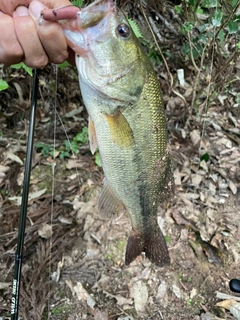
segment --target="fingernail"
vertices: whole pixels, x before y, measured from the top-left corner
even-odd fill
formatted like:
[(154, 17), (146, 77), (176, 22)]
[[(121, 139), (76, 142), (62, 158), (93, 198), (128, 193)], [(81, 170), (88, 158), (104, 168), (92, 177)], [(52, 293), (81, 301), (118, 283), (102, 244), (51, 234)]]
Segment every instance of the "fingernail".
[(19, 16), (28, 16), (29, 14), (28, 10), (27, 8), (23, 6), (19, 6), (15, 11), (18, 17)]
[(37, 1), (33, 1), (30, 3), (29, 10), (31, 15), (37, 19), (39, 19), (41, 15), (41, 12), (45, 7), (41, 2)]

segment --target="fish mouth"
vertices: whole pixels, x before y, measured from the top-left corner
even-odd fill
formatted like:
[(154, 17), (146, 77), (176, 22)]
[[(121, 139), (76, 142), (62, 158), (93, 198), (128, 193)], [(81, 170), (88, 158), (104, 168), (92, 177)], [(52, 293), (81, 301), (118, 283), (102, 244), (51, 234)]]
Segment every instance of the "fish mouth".
[(65, 21), (62, 25), (63, 31), (67, 41), (68, 45), (78, 54), (82, 56), (88, 51), (88, 42), (84, 36), (84, 32), (88, 29), (95, 27), (95, 28), (99, 28), (99, 32), (102, 28), (100, 25), (101, 21), (108, 15), (112, 13), (117, 11), (116, 4), (111, 0), (99, 0), (94, 2), (86, 7), (80, 10), (77, 14), (77, 18), (71, 21)]
[(77, 15), (78, 23), (79, 27), (85, 29), (97, 25), (108, 13), (116, 11), (116, 7), (115, 3), (111, 0), (100, 0), (94, 2), (85, 8), (79, 11)]

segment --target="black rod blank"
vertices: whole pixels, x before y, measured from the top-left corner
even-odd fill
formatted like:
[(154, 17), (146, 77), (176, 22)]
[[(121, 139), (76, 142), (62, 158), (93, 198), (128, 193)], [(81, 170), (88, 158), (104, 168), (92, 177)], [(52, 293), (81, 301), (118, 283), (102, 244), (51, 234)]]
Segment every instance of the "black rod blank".
[(11, 308), (11, 320), (18, 320), (19, 299), (20, 291), (21, 270), (22, 266), (23, 248), (24, 244), (25, 232), (26, 220), (28, 203), (29, 187), (31, 170), (33, 145), (34, 137), (35, 119), (37, 104), (37, 96), (39, 79), (38, 78), (38, 73), (35, 68), (33, 71), (33, 83), (31, 101), (31, 109), (29, 122), (29, 126), (27, 147), (24, 176), (22, 197), (18, 235), (16, 252), (15, 259), (15, 263), (13, 283), (12, 293)]

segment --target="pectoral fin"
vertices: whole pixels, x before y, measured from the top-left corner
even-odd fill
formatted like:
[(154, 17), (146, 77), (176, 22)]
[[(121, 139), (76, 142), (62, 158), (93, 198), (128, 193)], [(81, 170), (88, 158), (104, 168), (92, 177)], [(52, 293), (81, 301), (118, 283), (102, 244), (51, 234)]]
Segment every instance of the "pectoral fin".
[(90, 149), (92, 154), (94, 154), (98, 146), (98, 145), (95, 129), (94, 124), (91, 118), (89, 116), (88, 129), (90, 145)]
[(115, 215), (124, 209), (124, 207), (120, 201), (117, 198), (111, 189), (106, 179), (105, 178), (103, 182), (104, 184), (98, 200), (98, 207), (99, 213), (101, 218), (108, 219), (112, 218)]
[(110, 135), (111, 137), (117, 145), (124, 148), (125, 147), (130, 147), (134, 145), (134, 138), (132, 130), (127, 120), (120, 111), (116, 111), (113, 115), (106, 115), (106, 117), (110, 131)]

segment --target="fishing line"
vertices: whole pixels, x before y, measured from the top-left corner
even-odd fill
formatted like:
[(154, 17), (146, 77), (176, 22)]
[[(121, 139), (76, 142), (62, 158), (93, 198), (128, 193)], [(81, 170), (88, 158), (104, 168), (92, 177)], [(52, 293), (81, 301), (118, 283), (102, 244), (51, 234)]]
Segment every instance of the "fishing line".
[(29, 126), (27, 147), (25, 165), (24, 177), (23, 186), (22, 199), (20, 213), (20, 217), (18, 233), (17, 246), (15, 257), (15, 262), (13, 284), (12, 290), (11, 309), (11, 320), (18, 320), (19, 305), (20, 287), (21, 274), (23, 253), (23, 249), (25, 234), (26, 221), (28, 202), (29, 189), (30, 177), (32, 161), (32, 156), (34, 136), (35, 120), (37, 104), (38, 82), (39, 84), (38, 72), (35, 68), (33, 71), (33, 84), (31, 96), (31, 109), (29, 121)]
[[(59, 121), (61, 126), (63, 129), (66, 139), (67, 140), (71, 151), (74, 156), (74, 151), (72, 147), (72, 144), (68, 135), (67, 130), (57, 109), (57, 101), (58, 79), (58, 66), (56, 66), (55, 88), (53, 108), (54, 110), (54, 118), (53, 139), (52, 168), (52, 183), (51, 206), (51, 217), (50, 222), (51, 228), (53, 224), (54, 204), (55, 185), (56, 161), (57, 156), (58, 158), (58, 153), (56, 149), (56, 139), (57, 121)], [(50, 250), (49, 277), (48, 292), (52, 291), (51, 290), (51, 281), (53, 280), (52, 261), (52, 248), (53, 240), (52, 242), (53, 233), (52, 233), (49, 244), (50, 246)], [(80, 195), (80, 172), (76, 166), (75, 169), (77, 176), (79, 189), (79, 193)], [(48, 312), (48, 320), (51, 318), (51, 302), (49, 297), (48, 302), (48, 308), (47, 306)], [(54, 281), (58, 282), (60, 275), (59, 273), (57, 277)], [(79, 198), (79, 194), (75, 197)], [(62, 257), (59, 261), (63, 261)], [(63, 257), (64, 259), (64, 255), (63, 253)]]
[[(208, 105), (210, 97), (211, 91), (211, 87), (213, 84), (216, 77), (212, 78), (214, 61), (215, 52), (215, 48), (214, 43), (216, 42), (217, 36), (222, 28), (220, 26), (217, 31), (217, 26), (215, 25), (213, 29), (214, 30), (213, 35), (213, 37), (211, 41), (210, 46), (212, 45), (212, 51), (210, 68), (209, 75), (210, 79), (209, 79), (207, 88), (206, 97), (205, 112), (207, 115), (209, 105)], [(231, 279), (229, 283), (229, 287), (231, 291), (238, 293), (240, 293), (240, 279)], [(202, 141), (207, 125), (206, 116), (203, 120), (203, 128), (201, 134), (201, 139)], [(200, 143), (199, 150), (199, 157), (201, 156), (201, 152), (200, 154), (201, 149), (201, 145)], [(216, 5), (215, 12), (216, 12), (220, 9)]]
[[(213, 38), (211, 43), (214, 45), (212, 45), (211, 64), (210, 62), (209, 78), (208, 83), (206, 91), (206, 101), (205, 105), (203, 109), (205, 116), (208, 112), (211, 92), (211, 86), (213, 85), (212, 80), (213, 68), (215, 52), (215, 48), (214, 44), (216, 40), (215, 35), (216, 37), (216, 26), (214, 26), (213, 30), (214, 30), (213, 34)], [(206, 128), (207, 128), (207, 123), (206, 118), (204, 115), (200, 115), (203, 116), (202, 124), (201, 139), (198, 150), (199, 158), (201, 158), (201, 151), (202, 143)], [(202, 51), (201, 63), (200, 68), (202, 68), (204, 62), (205, 54), (205, 50), (207, 50), (207, 48), (205, 45), (203, 52)], [(219, 10), (218, 9), (218, 7), (216, 7), (215, 11)]]
[[(54, 204), (55, 183), (55, 171), (56, 163), (55, 159), (56, 159), (55, 155), (56, 149), (56, 123), (57, 119), (56, 114), (57, 96), (58, 82), (58, 67), (59, 66), (55, 65), (55, 70), (56, 74), (55, 81), (54, 104), (53, 106), (54, 108), (54, 117), (53, 124), (54, 122), (53, 135), (53, 151), (52, 158), (53, 158), (52, 165), (52, 182), (51, 189), (52, 187), (51, 198), (51, 206), (50, 225), (52, 230), (53, 230), (53, 224)], [(52, 232), (49, 241), (50, 250), (49, 251), (49, 276), (48, 291), (50, 294), (51, 288), (51, 283), (52, 265), (51, 267), (52, 259), (52, 242), (53, 232)], [(48, 320), (50, 319), (50, 315), (51, 303), (50, 298), (49, 296), (48, 303)]]

